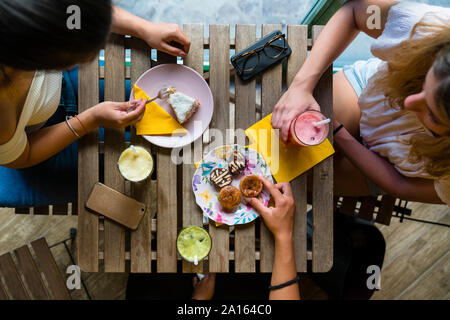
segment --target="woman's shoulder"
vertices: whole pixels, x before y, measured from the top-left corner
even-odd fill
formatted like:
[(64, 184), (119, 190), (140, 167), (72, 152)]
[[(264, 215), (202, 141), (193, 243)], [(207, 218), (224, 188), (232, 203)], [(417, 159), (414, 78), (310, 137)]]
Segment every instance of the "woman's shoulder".
[[(422, 3), (403, 1), (394, 5), (390, 8), (384, 29), (381, 35), (372, 43), (371, 50), (375, 56), (383, 60), (388, 60), (390, 50), (395, 47), (403, 41), (410, 39), (414, 26), (425, 17), (427, 22), (436, 24), (440, 23), (439, 18), (443, 21), (448, 21), (450, 18), (450, 8), (430, 5)], [(412, 36), (422, 36), (417, 34), (415, 34)]]

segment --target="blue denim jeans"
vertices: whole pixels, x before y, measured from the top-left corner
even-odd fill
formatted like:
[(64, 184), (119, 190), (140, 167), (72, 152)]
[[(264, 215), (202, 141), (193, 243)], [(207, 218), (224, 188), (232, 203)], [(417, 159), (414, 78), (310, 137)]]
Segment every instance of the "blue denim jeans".
[[(77, 201), (77, 173), (78, 165), (77, 161), (78, 157), (77, 142), (74, 142), (59, 153), (45, 161), (35, 166), (24, 169), (11, 169), (0, 166), (0, 207), (19, 207), (42, 206), (52, 204), (64, 204)], [(45, 126), (50, 126), (63, 121), (67, 115), (73, 115), (77, 114), (78, 108), (78, 66), (63, 73), (61, 97), (59, 107), (53, 116), (46, 122)], [(104, 100), (104, 81), (100, 79), (100, 101)], [(126, 96), (128, 99), (130, 92), (130, 83), (128, 79), (126, 82)], [(100, 139), (103, 140), (103, 128), (100, 128)]]

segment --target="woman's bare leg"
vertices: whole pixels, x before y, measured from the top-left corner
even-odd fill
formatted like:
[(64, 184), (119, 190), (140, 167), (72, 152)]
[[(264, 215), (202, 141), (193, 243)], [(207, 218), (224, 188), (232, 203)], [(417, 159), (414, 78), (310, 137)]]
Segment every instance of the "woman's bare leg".
[(343, 71), (340, 71), (333, 75), (333, 117), (346, 128), (348, 132), (356, 138), (359, 138), (359, 124), (361, 116), (361, 112), (358, 103), (358, 98), (350, 83), (345, 76)]

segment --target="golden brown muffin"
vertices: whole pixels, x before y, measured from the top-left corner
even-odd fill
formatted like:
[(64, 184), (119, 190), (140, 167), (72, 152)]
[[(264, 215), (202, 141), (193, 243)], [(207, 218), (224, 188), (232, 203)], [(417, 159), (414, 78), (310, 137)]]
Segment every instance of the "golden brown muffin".
[(240, 189), (242, 193), (245, 197), (257, 197), (261, 192), (263, 187), (263, 183), (262, 182), (257, 175), (248, 175), (241, 179), (240, 184)]
[(242, 196), (241, 192), (235, 187), (231, 185), (229, 185), (222, 188), (219, 193), (219, 201), (224, 209), (224, 210), (229, 212), (233, 211), (238, 207), (241, 202)]

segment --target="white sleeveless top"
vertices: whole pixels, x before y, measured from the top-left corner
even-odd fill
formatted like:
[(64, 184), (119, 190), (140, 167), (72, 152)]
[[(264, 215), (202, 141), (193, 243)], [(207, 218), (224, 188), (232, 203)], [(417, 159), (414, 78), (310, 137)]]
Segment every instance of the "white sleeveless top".
[[(406, 176), (433, 179), (436, 192), (441, 200), (450, 206), (450, 177), (436, 179), (425, 172), (423, 163), (412, 163), (407, 160), (410, 150), (409, 140), (414, 134), (421, 133), (432, 135), (422, 124), (412, 111), (394, 109), (384, 101), (385, 94), (373, 86), (374, 81), (379, 74), (377, 71), (368, 81), (367, 85), (360, 95), (358, 102), (362, 112), (360, 123), (360, 132), (364, 142), (368, 145), (369, 149), (388, 159), (400, 173)], [(422, 18), (435, 24), (442, 23), (436, 17), (444, 18), (446, 22), (450, 21), (450, 8), (446, 8), (419, 3), (407, 2), (400, 2), (390, 8), (383, 33), (372, 44), (371, 51), (374, 55), (384, 61), (378, 66), (378, 71), (385, 69), (392, 53), (392, 49), (405, 40), (409, 39), (413, 28)], [(420, 34), (416, 32), (412, 37), (423, 37), (427, 34)]]
[(55, 112), (59, 104), (61, 94), (62, 78), (62, 72), (58, 71), (36, 71), (33, 79), (21, 114), (14, 135), (7, 143), (0, 145), (0, 165), (11, 163), (19, 157), (24, 151), (26, 147), (28, 138), (27, 139), (26, 127), (42, 124), (46, 122)]

